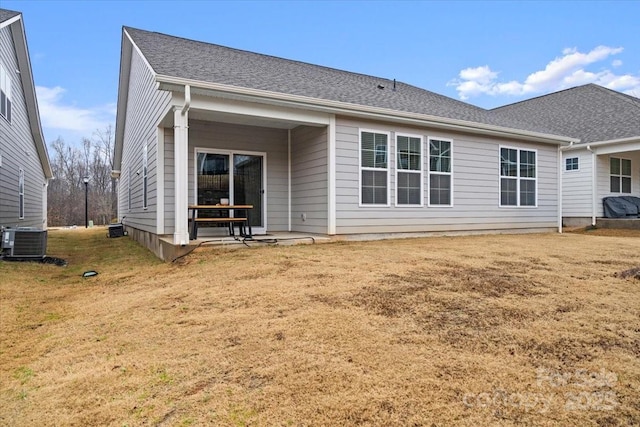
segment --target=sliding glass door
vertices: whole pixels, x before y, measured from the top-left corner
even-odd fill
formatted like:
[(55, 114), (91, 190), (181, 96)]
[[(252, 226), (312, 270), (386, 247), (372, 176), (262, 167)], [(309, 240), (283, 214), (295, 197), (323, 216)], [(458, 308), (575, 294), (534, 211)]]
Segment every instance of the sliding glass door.
[(266, 177), (264, 155), (263, 153), (229, 152), (213, 150), (197, 149), (196, 154), (196, 173), (195, 188), (197, 205), (211, 205), (222, 204), (223, 199), (228, 199), (230, 205), (254, 205), (249, 215), (254, 233), (265, 233), (264, 209), (265, 205), (264, 181)]

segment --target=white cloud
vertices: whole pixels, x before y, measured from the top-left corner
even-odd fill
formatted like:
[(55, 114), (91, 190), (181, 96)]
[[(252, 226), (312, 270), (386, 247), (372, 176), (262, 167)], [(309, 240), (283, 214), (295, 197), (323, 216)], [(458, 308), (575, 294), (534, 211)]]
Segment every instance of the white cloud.
[[(490, 69), (489, 65), (473, 68), (467, 68), (460, 71), (458, 78), (451, 81), (446, 85), (455, 87), (461, 99), (466, 100), (472, 97), (482, 95), (488, 95), (492, 96), (507, 95), (519, 96), (551, 92), (589, 83), (595, 83), (609, 88), (627, 93), (633, 93), (640, 90), (640, 75), (623, 74), (618, 76), (608, 69), (593, 71), (585, 69), (591, 65), (601, 62), (613, 55), (617, 55), (623, 51), (623, 47), (615, 47), (599, 46), (586, 53), (579, 52), (576, 48), (567, 48), (562, 51), (562, 56), (556, 58), (549, 62), (543, 70), (536, 71), (528, 75), (523, 82), (516, 81), (500, 82), (498, 78), (499, 73)], [(622, 65), (622, 60), (614, 60), (611, 65), (616, 68)]]
[(40, 115), (42, 124), (47, 140), (55, 133), (54, 139), (59, 135), (70, 135), (80, 138), (83, 136), (90, 137), (98, 129), (103, 129), (115, 122), (116, 107), (113, 103), (95, 107), (83, 108), (72, 104), (66, 103), (63, 98), (66, 91), (64, 88), (58, 86), (51, 88), (41, 86), (37, 86), (36, 90)]

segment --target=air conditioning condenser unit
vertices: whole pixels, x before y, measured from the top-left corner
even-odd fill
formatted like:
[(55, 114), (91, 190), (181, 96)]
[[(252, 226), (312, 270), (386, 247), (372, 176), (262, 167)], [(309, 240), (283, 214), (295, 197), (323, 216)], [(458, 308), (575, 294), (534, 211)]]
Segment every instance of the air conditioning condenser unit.
[(25, 227), (7, 228), (2, 231), (1, 252), (3, 257), (8, 258), (42, 258), (46, 256), (47, 236), (47, 231), (35, 228)]

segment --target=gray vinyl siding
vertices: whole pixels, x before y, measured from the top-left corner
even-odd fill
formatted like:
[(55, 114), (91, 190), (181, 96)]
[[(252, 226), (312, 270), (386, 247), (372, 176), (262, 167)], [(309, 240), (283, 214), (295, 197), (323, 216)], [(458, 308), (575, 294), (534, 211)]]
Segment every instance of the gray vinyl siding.
[[(597, 189), (598, 197), (596, 205), (596, 217), (604, 217), (604, 211), (602, 201), (603, 197), (616, 196), (631, 196), (640, 197), (640, 152), (626, 152), (624, 153), (605, 155), (599, 155), (597, 159)], [(632, 177), (631, 190), (631, 194), (613, 193), (610, 192), (610, 157), (631, 159)]]
[[(157, 232), (157, 148), (157, 136), (159, 120), (164, 116), (169, 107), (171, 96), (169, 92), (157, 90), (153, 74), (136, 50), (132, 50), (131, 67), (125, 123), (121, 175), (119, 187), (119, 212), (121, 216), (126, 216), (124, 223), (129, 226), (153, 233)], [(143, 209), (143, 175), (142, 171), (143, 149), (145, 143), (148, 144), (148, 191), (147, 208)], [(131, 184), (131, 208), (129, 210), (128, 189)], [(130, 184), (128, 168), (132, 169)]]
[[(562, 169), (563, 179), (562, 185), (563, 195), (563, 217), (591, 217), (592, 213), (592, 156), (590, 152), (585, 149), (581, 150), (571, 151), (563, 153)], [(566, 158), (574, 158), (578, 157), (578, 170), (565, 171)]]
[[(556, 146), (495, 139), (473, 135), (443, 132), (425, 128), (416, 128), (377, 122), (368, 122), (341, 117), (337, 121), (336, 150), (336, 230), (338, 234), (365, 233), (486, 230), (551, 228), (557, 226), (558, 186), (557, 180), (558, 156)], [(358, 163), (359, 133), (360, 128), (390, 133), (389, 168), (390, 180), (390, 207), (359, 207), (359, 167)], [(537, 151), (537, 207), (499, 207), (500, 190), (499, 163), (499, 146), (504, 146)], [(395, 207), (395, 137), (396, 133), (418, 134), (424, 137), (423, 155), (424, 173), (423, 186), (425, 207)], [(453, 150), (452, 170), (453, 174), (452, 207), (428, 207), (427, 137), (449, 139), (453, 141)]]
[[(42, 228), (46, 226), (46, 214), (44, 207), (46, 192), (44, 191), (45, 179), (44, 171), (38, 155), (34, 139), (31, 133), (26, 105), (20, 75), (14, 71), (19, 68), (9, 26), (0, 29), (0, 62), (4, 67), (11, 82), (11, 98), (12, 106), (11, 123), (0, 116), (0, 154), (2, 161), (0, 168), (0, 226), (11, 227), (35, 227)], [(20, 167), (24, 170), (24, 219), (19, 219), (19, 197), (18, 184)]]
[[(326, 127), (299, 126), (291, 131), (291, 182), (291, 219), (292, 231), (316, 233), (327, 233), (328, 228), (328, 202), (327, 131)], [(304, 214), (306, 219), (301, 219)]]
[[(188, 197), (190, 205), (195, 203), (195, 176), (194, 157), (196, 148), (209, 149), (217, 149), (227, 151), (244, 151), (266, 153), (265, 165), (267, 173), (265, 194), (267, 203), (266, 210), (266, 227), (268, 231), (286, 231), (288, 227), (288, 183), (287, 178), (288, 146), (288, 130), (280, 129), (212, 122), (189, 120), (189, 160)], [(165, 164), (165, 175), (167, 181), (173, 180), (173, 168)], [(172, 232), (173, 225), (166, 224), (165, 233)]]

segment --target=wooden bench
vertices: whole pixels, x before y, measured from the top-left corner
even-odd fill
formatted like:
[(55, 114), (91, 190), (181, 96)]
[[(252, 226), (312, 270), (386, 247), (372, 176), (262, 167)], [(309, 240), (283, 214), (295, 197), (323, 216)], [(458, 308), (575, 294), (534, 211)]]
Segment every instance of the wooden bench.
[(238, 217), (216, 217), (214, 218), (197, 218), (193, 219), (194, 223), (192, 228), (193, 234), (193, 239), (197, 239), (198, 227), (198, 223), (216, 223), (220, 224), (227, 223), (230, 236), (235, 236), (234, 224), (239, 224), (240, 228), (240, 235), (244, 235), (245, 233), (244, 227), (248, 220), (248, 218)]

